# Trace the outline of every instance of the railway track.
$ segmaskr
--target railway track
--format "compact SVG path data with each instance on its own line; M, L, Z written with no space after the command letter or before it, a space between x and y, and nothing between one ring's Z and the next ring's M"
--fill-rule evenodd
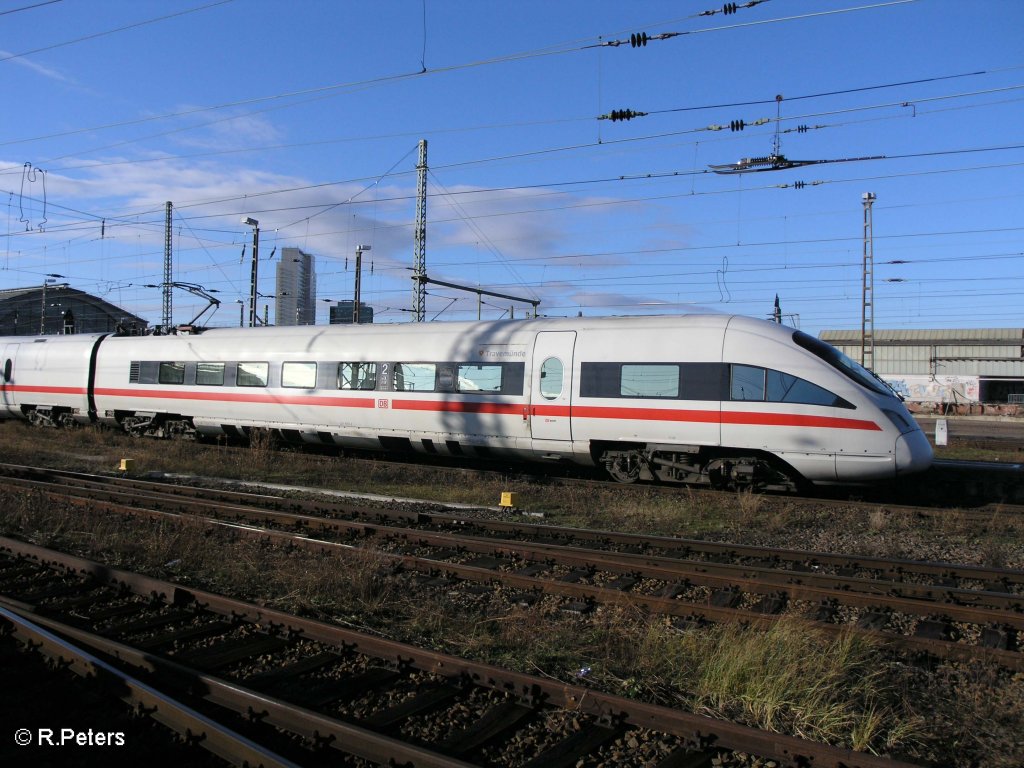
M0 539L0 625L23 646L63 660L81 674L101 673L119 695L149 715L189 735L189 740L238 765L325 765L340 753L360 764L405 764L419 766L574 766L586 755L613 765L704 766L730 751L758 755L782 765L899 768L907 764L601 693L588 688L472 662L133 573L11 539Z
M242 535L272 538L293 545L350 556L354 548L378 551L393 572L412 578L419 589L491 589L500 584L519 600L535 600L538 595L554 595L564 601L567 609L585 614L600 604L631 605L673 618L681 626L732 621L765 627L781 615L806 619L825 633L858 633L915 655L955 659L988 659L1012 669L1024 669L1024 571L947 563L936 563L735 545L667 537L645 536L495 520L459 513L327 503L68 473L6 468L10 475L1 482L8 487L34 490L99 511L159 517L187 515L213 525L230 525Z

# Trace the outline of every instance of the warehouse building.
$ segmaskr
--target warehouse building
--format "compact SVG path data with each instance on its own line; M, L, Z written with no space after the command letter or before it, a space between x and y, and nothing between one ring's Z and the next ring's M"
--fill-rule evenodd
M147 332L148 321L102 299L71 287L65 283L43 285L26 288L0 290L0 336L20 336L77 333L111 333L140 334Z
M970 412L974 404L1000 405L1019 406L1024 402L1024 328L996 328L991 329L875 330L871 368L910 402L934 409L951 406ZM836 347L854 360L860 361L862 345L861 331L828 330L821 333L820 338Z

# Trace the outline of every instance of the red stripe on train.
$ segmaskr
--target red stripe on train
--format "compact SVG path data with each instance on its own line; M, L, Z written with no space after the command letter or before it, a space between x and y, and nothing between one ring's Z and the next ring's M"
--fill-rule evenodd
M869 431L882 431L881 427L873 421L848 418L780 413L657 408L543 405L526 406L522 403L428 400L408 400L394 397L392 393L379 392L376 396L388 399L390 409L433 412L489 414L523 416L523 408L528 408L530 415L618 420L667 421L695 423L847 429ZM116 389L99 388L94 391L96 396L196 401L360 408L374 408L377 404L377 398L361 398L175 390ZM3 391L47 394L86 395L85 388L5 385Z
M677 421L681 422L740 425L783 426L817 428L831 428L876 431L883 430L876 423L868 420L786 413L677 409L632 408L586 406L572 406L571 415L577 418L618 419L656 421ZM548 406L548 415L564 415L568 409L559 410Z

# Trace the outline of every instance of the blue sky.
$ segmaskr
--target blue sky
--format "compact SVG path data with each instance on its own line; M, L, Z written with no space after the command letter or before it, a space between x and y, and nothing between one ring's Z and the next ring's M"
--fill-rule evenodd
M6 104L0 130L0 288L38 285L50 274L159 323L162 281L165 201L173 201L174 279L200 284L224 302L209 324L238 324L238 308L249 292L251 229L240 222L247 215L260 221L260 293L274 294L274 266L286 245L315 254L321 299L352 298L355 245L366 244L361 294L383 322L410 321L417 142L428 140L427 271L432 278L540 300L541 313L558 316L717 311L768 317L777 293L788 323L810 331L861 327L863 193L874 192L875 328L1024 327L1024 129L1024 4L1013 0L925 0L869 3L839 0L766 0L724 15L721 3L576 1L511 3L429 0L359 3L324 0L0 0L0 81ZM776 145L787 160L877 159L719 176L707 167L772 154ZM430 286L427 319L460 320L477 317L476 295ZM174 294L175 322L185 322L205 304L180 291ZM487 298L484 317L508 314L509 302ZM598 119L624 108L648 114L628 121ZM630 34L671 35L634 49ZM328 303L318 303L318 322L326 322Z

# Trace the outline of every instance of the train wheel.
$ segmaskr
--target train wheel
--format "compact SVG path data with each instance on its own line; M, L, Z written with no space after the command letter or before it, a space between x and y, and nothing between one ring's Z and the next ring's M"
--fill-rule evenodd
M623 453L618 453L614 455L606 455L605 466L607 472L616 482L628 484L636 482L640 477L643 466L643 461L640 454L634 451Z

